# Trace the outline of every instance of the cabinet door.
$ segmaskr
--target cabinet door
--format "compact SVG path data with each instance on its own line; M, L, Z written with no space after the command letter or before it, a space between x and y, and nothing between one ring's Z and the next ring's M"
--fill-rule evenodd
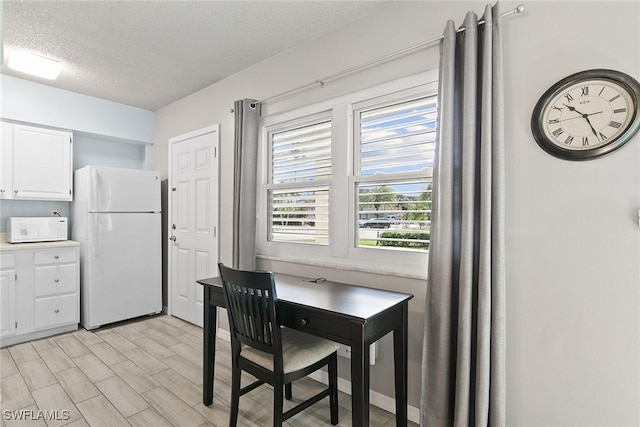
M13 125L13 199L50 200L72 200L72 137L70 132L52 130L20 125Z
M0 122L1 127L0 152L0 199L11 199L13 194L12 181L12 160L13 154L12 150L13 142L13 125L5 122Z
M15 334L16 329L15 304L16 306L15 295L15 270L2 270L0 273L0 337L7 337Z

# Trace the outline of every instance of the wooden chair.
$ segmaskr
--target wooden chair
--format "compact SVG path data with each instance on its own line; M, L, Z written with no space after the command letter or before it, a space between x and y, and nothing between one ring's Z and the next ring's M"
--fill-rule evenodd
M239 402L241 396L265 383L272 385L274 390L274 426L279 427L286 420L327 396L330 397L331 425L338 425L337 376L337 343L292 329L281 327L278 321L276 284L272 273L236 270L219 263L220 275L227 306L231 336L232 362L232 385L230 426L235 427L237 422ZM328 366L329 380L329 387L321 392L283 413L283 390L288 400L292 398L291 383L325 366ZM255 382L240 389L241 369L258 378Z

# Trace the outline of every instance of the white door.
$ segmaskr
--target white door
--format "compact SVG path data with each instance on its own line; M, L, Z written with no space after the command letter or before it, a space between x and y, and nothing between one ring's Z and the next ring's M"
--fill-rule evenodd
M81 288L81 299L82 303L81 324L87 329L93 329L109 323L160 312L162 307L161 236L161 213L95 213L90 215L88 227L90 234L88 250L83 254Z
M13 198L20 199L55 200L72 200L71 184L72 168L72 136L70 132L52 130L21 125L13 125L13 144Z
M0 144L0 199L11 199L13 195L12 177L13 161L13 125L5 122L0 122L1 129Z
M169 270L170 313L196 325L203 326L203 289L195 280L217 276L218 248L217 226L218 222L218 160L219 126L215 125L174 138L169 139L170 176L169 181L169 237Z
M90 182L92 197L90 197L88 211L93 212L161 212L160 192L160 173L155 171L139 170L122 168L102 167L89 166Z
M15 305L16 307L15 294L15 288L16 284L15 275L16 274L15 270L4 270L0 272L0 337L7 337L15 334L16 326Z

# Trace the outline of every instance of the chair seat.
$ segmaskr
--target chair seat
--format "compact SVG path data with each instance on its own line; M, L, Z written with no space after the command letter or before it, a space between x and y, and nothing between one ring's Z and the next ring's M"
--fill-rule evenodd
M302 369L315 363L335 352L339 347L338 343L288 328L281 328L283 359L283 370L285 374L289 373ZM245 345L241 348L240 356L265 368L271 371L274 370L273 356L268 353L260 351Z

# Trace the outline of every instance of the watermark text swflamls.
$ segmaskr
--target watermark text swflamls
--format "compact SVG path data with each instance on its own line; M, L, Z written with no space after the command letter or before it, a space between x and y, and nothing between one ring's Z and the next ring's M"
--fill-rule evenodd
M3 410L3 418L8 421L13 420L18 421L35 420L58 421L69 420L70 417L69 410L39 410L22 409L18 410Z

